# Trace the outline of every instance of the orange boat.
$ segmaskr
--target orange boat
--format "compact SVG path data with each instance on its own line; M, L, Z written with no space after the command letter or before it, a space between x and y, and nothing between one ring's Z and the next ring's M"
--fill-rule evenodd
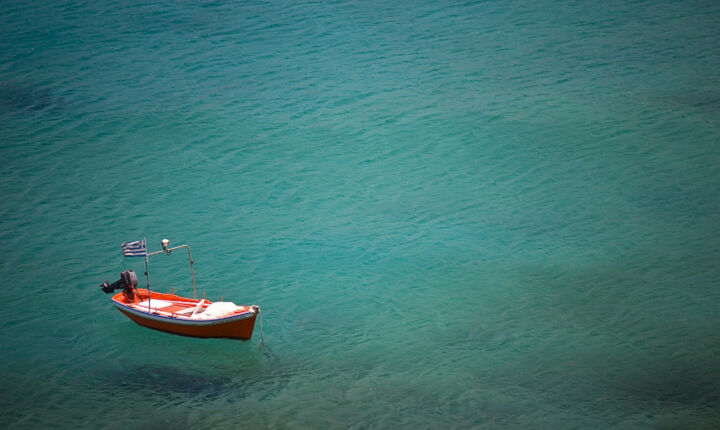
M188 244L168 249L169 241L165 238L162 242L163 250L148 254L145 248L145 241L122 244L126 256L144 256L146 263L146 274L148 278L148 289L137 289L138 279L134 271L128 270L122 272L119 280L113 283L105 282L100 286L104 292L110 294L119 289L123 290L112 297L113 304L117 309L139 325L166 332L180 335L205 338L227 338L247 340L252 337L255 323L260 311L258 306L238 306L231 302L214 302L204 299L197 299L194 272L192 268L193 262ZM193 282L195 298L187 298L172 294L156 292L149 290L148 257L163 252L169 255L174 249L187 248ZM128 251L128 247L133 247L132 251Z

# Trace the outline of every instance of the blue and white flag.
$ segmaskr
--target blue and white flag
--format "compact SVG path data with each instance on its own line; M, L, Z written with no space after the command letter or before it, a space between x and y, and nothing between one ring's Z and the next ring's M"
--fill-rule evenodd
M124 256L129 257L145 257L147 254L146 240L144 239L140 241L128 242L123 243L122 246Z

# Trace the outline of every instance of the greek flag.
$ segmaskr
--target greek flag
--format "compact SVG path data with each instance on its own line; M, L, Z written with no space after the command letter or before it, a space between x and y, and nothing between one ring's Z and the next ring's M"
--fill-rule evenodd
M144 239L140 241L128 242L123 243L122 246L124 256L129 257L145 257L147 254L146 240Z

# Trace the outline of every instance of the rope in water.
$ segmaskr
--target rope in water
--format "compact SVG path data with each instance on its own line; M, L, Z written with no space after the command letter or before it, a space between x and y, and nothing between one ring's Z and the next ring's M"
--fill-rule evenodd
M261 342L264 343L264 337L262 321L262 312L258 307L259 316L258 314L259 319L261 336Z

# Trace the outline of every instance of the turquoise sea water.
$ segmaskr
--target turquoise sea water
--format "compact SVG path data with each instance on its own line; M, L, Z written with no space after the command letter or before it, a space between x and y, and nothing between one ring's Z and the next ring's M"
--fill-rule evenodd
M720 419L720 3L704 1L334 2L133 1L9 1L0 4L0 271L2 292L0 404L3 428L314 428L392 429L397 428L568 429L609 428L719 428ZM139 327L115 310L97 285L126 269L144 270L141 260L121 258L120 242L145 238L155 251L161 238L192 245L199 290L209 297L262 306L264 335L247 342L182 338ZM150 259L153 288L192 294L186 260L181 254Z

